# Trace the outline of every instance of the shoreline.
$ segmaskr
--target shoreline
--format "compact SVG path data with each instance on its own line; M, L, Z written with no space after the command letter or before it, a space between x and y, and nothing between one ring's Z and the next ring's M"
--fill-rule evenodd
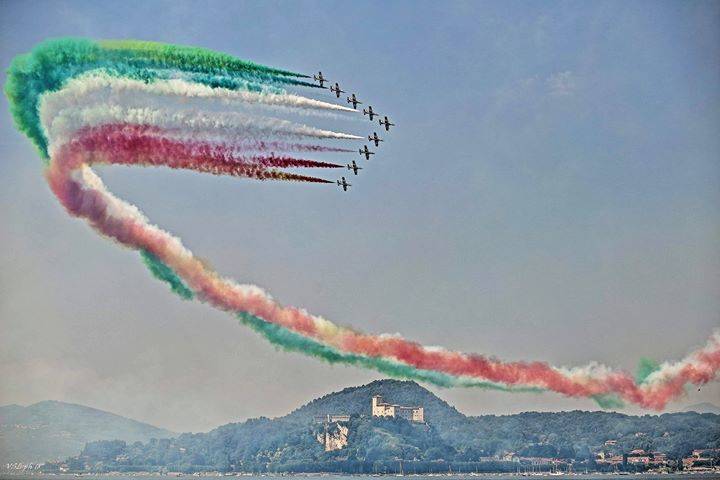
M588 479L593 478L625 477L662 478L685 477L689 476L720 479L720 468L713 471L654 472L620 473L615 472L561 473L540 473L528 474L506 473L469 473L415 474L352 474L317 472L313 473L266 473L262 474L242 473L203 472L191 473L170 472L168 473L142 472L74 473L9 472L0 472L0 479L6 475L10 478L20 479L25 478L125 478L146 477L169 478L199 478L242 477L269 478L292 477L312 478L319 477L348 477L359 478L382 477L433 477L466 478L470 477L485 478L490 477L495 478L552 477Z

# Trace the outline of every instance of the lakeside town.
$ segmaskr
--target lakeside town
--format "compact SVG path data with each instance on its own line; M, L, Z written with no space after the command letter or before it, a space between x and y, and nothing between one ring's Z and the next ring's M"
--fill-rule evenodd
M596 469L588 470L586 464L579 472L574 467L574 462L564 459L545 457L525 457L513 452L508 452L500 456L479 458L479 463L495 464L501 461L517 465L516 474L528 475L588 473L588 471L603 473L639 472L660 474L675 472L696 473L720 473L720 449L703 449L693 450L691 455L678 462L659 452L648 452L641 449L614 455L610 449L597 452L595 459ZM66 462L32 464L14 463L5 465L5 471L13 472L74 473L71 465ZM161 473L173 476L180 475L184 472L161 471ZM617 443L613 440L607 440L606 447L612 447ZM252 472L238 472L237 475L253 475ZM454 472L460 474L472 474L477 472L461 472ZM124 459L119 456L114 460L120 462ZM195 472L206 475L214 472ZM405 472L392 472L393 475ZM446 473L452 474L451 470Z
M609 448L596 453L595 462L598 467L593 473L618 473L625 472L657 474L672 473L716 473L720 475L720 448L693 450L691 455L678 462L659 452L649 452L639 449L619 454L612 454L616 441L608 440L605 446ZM508 462L517 465L517 474L525 476L530 475L564 474L568 475L588 473L587 469L578 471L573 468L574 462L563 459L544 457L524 457L512 451L497 457L483 457L478 460L486 463ZM40 473L77 474L68 462L46 463L17 463L4 464L4 471L14 473ZM225 475L250 476L257 474L250 472L193 472L196 476L217 474L217 476ZM183 476L183 472L162 471L160 472L133 472L147 475L160 474L171 476ZM459 475L471 475L478 472L454 472ZM124 459L118 456L116 462ZM612 466L610 470L602 467ZM447 474L454 474L451 470ZM409 475L413 473L402 473Z

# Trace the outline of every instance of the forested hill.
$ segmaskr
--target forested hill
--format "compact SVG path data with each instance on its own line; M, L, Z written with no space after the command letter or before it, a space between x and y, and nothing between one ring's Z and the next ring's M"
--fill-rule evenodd
M467 417L415 382L384 380L323 396L283 417L274 419L262 418L222 426L207 433L181 435L175 438L132 444L123 441L88 443L81 456L71 459L70 464L76 471L148 471L179 470L188 472L204 470L257 472L274 471L310 472L330 471L351 473L368 472L378 468L397 468L400 460L418 471L463 467L511 452L530 457L550 457L579 462L578 468L594 468L595 454L602 450L611 455L621 455L637 448L664 453L673 458L683 457L694 449L720 447L720 415L690 412L656 415L632 416L609 412L573 412L545 413L530 412L515 415ZM427 424L412 423L402 419L384 419L371 417L371 396L379 393L390 403L424 407ZM328 414L350 414L352 419L344 425L346 433L335 423L328 426L330 434L341 436L346 443L340 450L326 452L317 438L324 435L325 426L315 422L313 417ZM498 461L489 467L515 472L513 463ZM605 444L606 440L616 440L610 449Z
M122 439L129 442L140 441L171 436L172 432L154 426L90 407L57 401L42 401L29 406L9 405L0 407L0 463L25 462L39 462L78 454L87 442L98 440Z
M463 421L466 417L449 404L415 382L386 379L375 381L365 385L346 388L338 392L331 393L317 399L297 409L282 419L292 421L302 421L311 420L315 416L330 414L371 415L371 396L380 394L386 402L408 406L423 406L426 418L432 418L433 425L440 427L449 426Z
M674 458L679 458L690 454L693 449L720 447L720 415L690 412L635 416L611 412L570 411L566 412L526 412L514 415L469 417L467 423L458 433L458 437L487 451L494 449L496 439L503 439L503 444L529 456L552 456L554 446L557 451L565 447L572 447L576 453L589 451L598 452L606 440L615 440L614 453L621 454L637 449L663 452Z

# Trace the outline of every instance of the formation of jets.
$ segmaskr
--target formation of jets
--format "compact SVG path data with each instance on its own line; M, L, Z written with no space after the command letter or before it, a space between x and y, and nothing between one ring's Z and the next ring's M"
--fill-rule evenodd
M375 111L371 105L367 105L367 109L363 108L362 111L364 116L368 116L372 123L376 117L383 116L378 121L379 125L384 128L386 132L390 132L390 127L396 125L390 121L387 115L382 115ZM353 109L357 110L359 105L364 104L357 97L355 93L351 93L346 99L347 103L352 105ZM313 78L318 84L320 88L327 88L324 83L330 83L320 70ZM340 86L338 82L334 82L328 89L339 99L341 93L346 93ZM376 153L369 150L368 145L365 145L357 152L367 160L370 160L370 156ZM367 137L368 141L375 144L376 149L381 142L385 141L377 135L377 131ZM347 169L357 175L362 168L354 161L346 165ZM341 179L336 181L337 185L343 189L343 191L347 191L351 184L347 182L346 178L342 175Z

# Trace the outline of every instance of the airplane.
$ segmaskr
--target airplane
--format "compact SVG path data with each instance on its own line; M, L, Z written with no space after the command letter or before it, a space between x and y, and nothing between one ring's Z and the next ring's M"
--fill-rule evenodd
M340 97L340 93L345 93L345 92L341 90L338 83L336 82L335 81L335 85L330 87L330 91L336 94L337 99L338 98Z
M373 117L378 115L378 113L374 112L372 108L372 106L369 106L367 110L363 109L363 114L365 115L369 115L371 122L373 119Z
M395 126L395 124L391 123L390 122L387 116L384 116L384 122L383 120L379 120L379 124L384 126L387 132L390 129L389 127L391 126Z
M352 185L348 183L347 182L344 176L340 178L342 178L342 182L341 180L337 180L337 184L338 186L342 186L344 191L347 191L348 187L349 187Z
M352 170L356 176L358 174L358 170L362 170L362 167L359 167L354 160L353 160L351 164L347 164L347 168L348 170Z
M359 152L360 154L365 156L366 160L369 160L371 155L375 153L370 151L369 150L366 144L363 149L359 149Z
M324 86L324 82L328 81L327 80L323 75L321 71L320 72L319 70L318 75L314 75L313 78L316 81L318 81L321 88L325 88Z
M379 146L379 142L383 142L385 140L383 140L378 137L376 131L375 133L374 131L372 136L368 136L368 140L375 143L376 148L377 147Z
M352 103L354 109L357 109L357 105L360 104L362 104L362 102L358 101L355 94L354 93L350 96L352 97L347 97L347 103Z

